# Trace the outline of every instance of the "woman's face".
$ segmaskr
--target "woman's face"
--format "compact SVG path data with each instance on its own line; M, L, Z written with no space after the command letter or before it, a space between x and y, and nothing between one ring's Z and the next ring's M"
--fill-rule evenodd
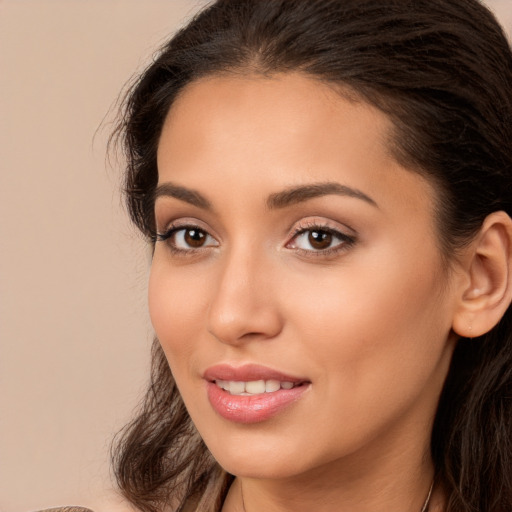
M269 77L215 76L189 85L174 104L164 126L158 150L159 185L155 206L158 234L150 276L149 299L151 319L191 417L214 457L231 473L261 478L283 478L335 466L356 470L379 459L396 465L401 458L427 453L432 421L455 341L450 329L455 308L454 273L444 270L436 233L433 189L425 179L396 163L389 149L392 125L384 114L365 103L346 99L327 85L296 73Z

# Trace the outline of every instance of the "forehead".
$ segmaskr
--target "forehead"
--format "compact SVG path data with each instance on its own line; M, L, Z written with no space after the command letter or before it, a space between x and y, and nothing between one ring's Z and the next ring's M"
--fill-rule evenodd
M394 131L393 124L386 114L359 98L355 92L297 73L285 73L269 76L232 74L216 75L193 82L184 88L172 106L165 121L158 147L159 182L169 180L184 172L188 181L204 172L226 174L232 165L237 174L252 171L255 176L263 177L263 169L282 170L292 168L297 181L309 180L316 174L320 179L323 168L337 166L341 172L352 170L352 179L366 179L367 191L378 188L384 177L375 170L388 167L387 180L398 179L400 174L393 175L392 170L403 169L396 161L391 150ZM406 170L416 178L425 181L419 174Z
M257 74L227 74L208 76L189 84L180 92L170 108L164 127L165 132L173 128L177 117L180 122L187 121L194 124L196 128L208 126L214 133L216 128L224 128L223 124L242 125L242 116L245 116L245 126L252 126L260 135L268 129L278 127L285 135L292 131L296 133L307 124L316 123L318 128L327 127L330 123L338 121L337 114L343 114L343 124L354 122L356 117L370 119L375 128L386 136L392 131L393 125L384 113L368 104L351 88L323 81L298 72L273 74L269 76ZM349 110L343 108L345 102L349 102L353 109ZM178 130L183 131L183 124Z
M305 164L305 157L315 158L314 167L318 167L321 162L320 155L334 146L346 147L346 155L350 156L350 149L355 141L369 160L376 152L387 154L393 125L384 113L364 102L348 91L298 73L288 73L264 77L260 75L225 75L208 77L189 84L181 93L171 107L163 127L158 150L159 162L164 158L194 160L202 154L214 153L216 148L229 149L229 155L248 155L263 149L270 157L294 159L299 156ZM264 155L260 154L258 160L262 160Z

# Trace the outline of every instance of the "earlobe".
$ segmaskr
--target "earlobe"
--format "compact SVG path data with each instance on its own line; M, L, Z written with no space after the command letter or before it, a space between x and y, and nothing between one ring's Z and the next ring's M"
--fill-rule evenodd
M464 265L465 280L464 285L460 292L459 303L454 316L452 328L461 337L478 337L490 331L500 320L505 313L512 299L512 219L503 211L491 213L485 220L478 234L468 248L468 252Z

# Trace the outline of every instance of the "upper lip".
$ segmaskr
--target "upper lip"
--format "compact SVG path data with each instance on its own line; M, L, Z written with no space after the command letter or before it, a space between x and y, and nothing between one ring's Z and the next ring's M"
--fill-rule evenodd
M232 381L245 381L268 380L276 380L282 382L290 382L294 383L309 382L307 379L286 374L268 367L256 364L247 364L240 366L235 366L228 364L218 364L207 369L203 375L204 379L212 382L217 380Z

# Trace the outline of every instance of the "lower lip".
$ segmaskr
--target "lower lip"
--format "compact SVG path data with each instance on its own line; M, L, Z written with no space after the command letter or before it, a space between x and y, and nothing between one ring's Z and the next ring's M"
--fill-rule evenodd
M207 382L207 389L208 398L213 408L219 415L228 420L234 422L247 424L261 422L271 418L276 415L301 398L304 393L309 387L306 383L288 390L282 389L274 392L251 395L232 395L212 382Z

